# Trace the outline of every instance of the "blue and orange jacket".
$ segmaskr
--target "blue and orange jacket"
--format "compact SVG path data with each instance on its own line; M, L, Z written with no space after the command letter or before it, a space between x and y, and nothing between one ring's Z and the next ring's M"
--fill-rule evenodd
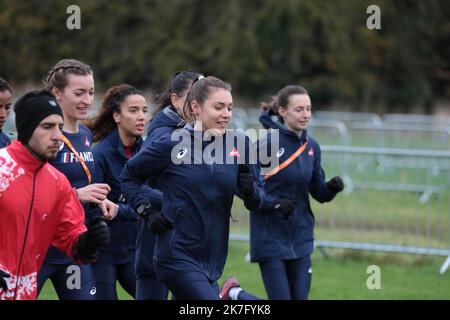
M281 213L257 210L250 213L250 251L251 261L256 262L274 259L280 259L284 260L301 258L311 254L313 250L314 240L313 234L314 218L310 205L309 194L320 203L331 201L335 195L327 187L325 181L325 174L321 166L321 151L318 143L312 138L308 136L306 130L302 132L300 136L285 127L278 118L269 111L264 111L259 120L266 129L279 129L279 150L270 156L281 164L307 142L306 149L291 163L276 174L265 180L264 186L266 194L279 198L288 198L292 200L295 206L294 212L286 218ZM274 135L269 131L268 135L257 142L257 148L268 148L265 150L271 150L272 139Z

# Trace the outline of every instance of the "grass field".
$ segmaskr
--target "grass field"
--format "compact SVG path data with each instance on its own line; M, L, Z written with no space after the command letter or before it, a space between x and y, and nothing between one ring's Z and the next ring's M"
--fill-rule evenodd
M313 266L313 276L310 299L332 300L387 299L426 299L446 300L450 299L450 271L441 276L438 271L440 266L444 262L444 257L430 257L407 255L372 253L334 249L328 249L326 257L317 249L312 256ZM219 282L220 285L225 278L231 275L236 275L244 289L261 297L266 297L263 285L257 264L248 263L244 260L248 250L248 242L231 241L228 260L222 278ZM379 265L381 272L381 289L369 290L366 285L367 278L371 275L366 272L369 265ZM39 299L57 299L56 295L50 282L48 280ZM120 299L132 299L120 287L118 291Z

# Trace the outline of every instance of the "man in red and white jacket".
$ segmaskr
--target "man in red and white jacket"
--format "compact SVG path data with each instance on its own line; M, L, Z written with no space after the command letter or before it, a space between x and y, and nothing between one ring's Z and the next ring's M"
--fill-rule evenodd
M47 91L36 91L25 94L15 105L18 141L14 141L10 146L0 150L0 300L11 299L36 299L37 291L37 274L43 262L49 245L54 245L69 256L80 262L94 262L97 249L109 243L109 230L106 223L100 219L96 219L86 226L84 211L73 189L65 176L52 166L47 161L55 158L60 146L60 139L63 117L61 110L51 93Z

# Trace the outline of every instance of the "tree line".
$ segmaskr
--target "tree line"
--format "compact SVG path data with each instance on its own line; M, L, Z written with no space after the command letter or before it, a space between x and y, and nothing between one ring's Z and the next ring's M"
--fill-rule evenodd
M406 112L411 105L422 105L425 111L432 112L437 101L450 98L450 23L447 15L450 10L450 0L432 0L425 1L391 0L226 0L220 1L198 0L98 0L92 1L56 0L0 0L0 75L14 84L33 83L41 81L48 69L61 58L72 57L90 64L95 73L96 85L100 90L114 84L126 82L144 89L151 87L161 91L173 72L187 69L215 75L231 83L236 94L252 102L266 99L287 84L302 84L309 90L315 105L326 105L338 102L347 104L354 110L377 105L384 105ZM67 6L76 4L80 7L81 28L74 30L67 29ZM366 23L368 18L367 7L374 4L380 7L381 29L368 29Z

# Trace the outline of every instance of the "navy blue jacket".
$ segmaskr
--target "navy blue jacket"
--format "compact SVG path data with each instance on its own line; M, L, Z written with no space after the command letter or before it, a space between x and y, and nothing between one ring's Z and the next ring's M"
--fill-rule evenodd
M96 263L113 264L123 264L133 260L135 251L135 245L137 233L137 214L129 205L121 190L119 177L124 166L128 159L125 153L124 147L120 140L118 129L116 128L110 134L106 136L94 146L93 151L95 162L95 168L94 181L98 183L106 183L112 188L107 197L111 201L119 205L118 215L115 218L107 222L111 233L111 243L107 246L99 249ZM131 153L135 154L140 150L143 140L139 138L134 145Z
M135 258L136 268L136 273L138 276L143 275L155 275L153 264L153 256L156 239L156 235L147 228L145 221L140 221L138 229L138 233L136 245L136 254ZM178 115L173 107L168 106L156 115L152 120L149 126L146 140L145 140L142 148L148 147L155 140L166 134L171 134L176 129L182 127L185 123L183 119ZM159 201L155 205L155 200L149 201L159 209L161 208L162 196L162 192L160 192L162 188L162 176L155 176L150 179L147 182L154 190L159 192ZM154 193L154 197L158 197L158 193ZM139 200L134 202L135 206Z
M1 129L0 131L0 148L3 148L7 146L11 143L11 141L7 135L3 132L2 131Z
M212 281L216 281L222 274L228 252L229 222L234 194L240 196L237 186L238 161L247 161L250 150L250 140L245 136L245 143L225 146L227 139L235 142L239 140L228 131L221 140L203 141L191 127L187 125L180 136L181 141L171 141L171 135L167 134L155 140L127 163L122 174L122 189L129 193L130 198L139 193L139 184L152 176L163 175L162 189L163 193L162 212L174 221L174 228L157 235L154 258L154 265L157 276L162 280L187 272L202 272ZM260 183L259 168L255 163L249 167L255 178L255 191L248 203L257 208L262 198L263 190ZM222 152L217 151L217 158L222 160L222 164L216 162L208 163L200 158L213 141L217 145L222 144ZM191 163L176 163L175 161L187 161Z
M87 175L76 157L65 143L62 143L59 151L55 160L50 161L50 163L67 177L72 187L77 188L85 187L88 183ZM91 149L92 139L92 133L88 128L80 124L78 133L71 133L63 132L75 149L84 160L92 175L94 174L94 157ZM62 252L54 247L50 246L46 256L45 263L56 264L64 264L71 263L72 259L68 257ZM85 211L89 205L84 205Z
M285 127L276 116L267 111L260 116L260 121L265 128L279 129L279 150L270 157L279 157L280 164L287 159L304 144L308 143L304 152L285 168L265 181L265 193L280 198L289 198L294 202L295 210L287 219L279 213L273 212L251 211L250 216L250 238L250 251L251 261L256 262L274 259L280 259L284 260L301 258L311 254L313 250L313 239L314 217L310 206L309 193L320 203L330 201L336 196L327 187L325 183L325 175L321 165L321 153L319 145L313 138L309 137L305 131L299 136ZM270 146L272 135L270 131L266 137L258 141L258 149L267 144L267 150L271 150Z

